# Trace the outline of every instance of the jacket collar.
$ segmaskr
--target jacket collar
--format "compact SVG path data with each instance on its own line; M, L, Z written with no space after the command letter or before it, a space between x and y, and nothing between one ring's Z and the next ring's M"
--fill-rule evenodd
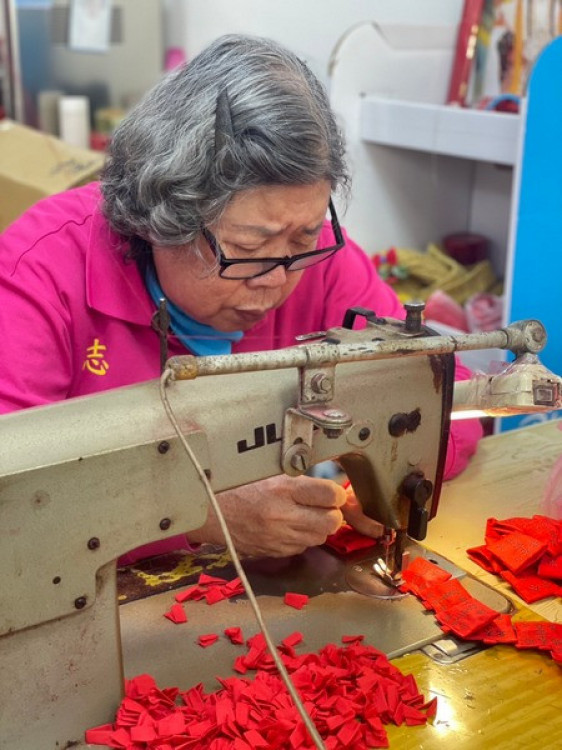
M138 325L150 326L155 309L134 261L125 258L129 244L110 229L100 209L100 200L99 196L93 212L87 248L86 265L86 299L89 307L103 314Z

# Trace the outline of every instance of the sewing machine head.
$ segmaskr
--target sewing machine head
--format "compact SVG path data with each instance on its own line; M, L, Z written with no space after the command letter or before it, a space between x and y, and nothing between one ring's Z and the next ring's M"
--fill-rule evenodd
M116 589L115 559L132 548L202 526L208 499L196 468L188 458L162 404L159 383L155 381L5 416L2 421L10 449L3 458L0 482L0 561L4 582L0 595L0 660L2 664L3 730L8 746L55 747L79 740L84 728L110 720L122 694L122 671ZM351 310L342 327L331 330L321 340L279 351L216 357L184 357L168 361L165 398L215 493L283 472L296 476L324 460L337 459L350 478L366 512L386 526L423 539L426 522L437 511L453 397L454 350L491 346L535 353L545 342L536 323L457 339L430 335L421 324L421 307L411 305L405 322L380 319L367 311ZM533 390L540 402L551 396L551 408L560 407L560 380L549 376ZM34 705L33 721L21 723L21 705ZM366 329L351 331L356 316L367 317Z

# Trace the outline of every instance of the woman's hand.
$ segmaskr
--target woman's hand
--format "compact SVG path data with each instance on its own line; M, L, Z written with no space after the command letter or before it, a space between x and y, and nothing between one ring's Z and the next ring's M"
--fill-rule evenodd
M383 534L383 526L365 515L351 488L345 489L331 480L306 477L293 478L282 475L260 481L218 494L217 498L237 551L244 555L255 556L284 557L302 553L306 548L324 544L328 535L336 532L344 520L361 533L376 538ZM224 544L225 540L215 515L211 508L206 523L201 528L188 534L190 541Z
M330 480L306 477L293 478L281 475L220 493L217 498L237 550L241 554L255 556L284 557L302 553L306 548L323 544L327 536L337 531L343 520L342 509L346 502L346 492L341 486ZM224 544L225 541L214 512L210 508L207 520L203 527L188 534L189 541Z
M342 509L343 516L346 522L356 529L355 530L367 536L378 538L384 534L384 526L370 518L364 513L361 505L355 496L350 484L346 489L346 502Z

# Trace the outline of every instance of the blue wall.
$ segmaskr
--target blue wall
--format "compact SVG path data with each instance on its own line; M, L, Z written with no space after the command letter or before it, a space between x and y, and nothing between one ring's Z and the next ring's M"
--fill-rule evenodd
M522 165L520 193L515 232L515 248L511 308L508 312L510 321L537 318L545 325L548 335L547 345L539 356L543 364L558 375L562 377L562 324L560 300L562 296L562 38L558 38L547 47L540 56L531 75L528 92L528 105ZM501 431L562 416L562 412L558 411L547 415L512 417L501 420Z

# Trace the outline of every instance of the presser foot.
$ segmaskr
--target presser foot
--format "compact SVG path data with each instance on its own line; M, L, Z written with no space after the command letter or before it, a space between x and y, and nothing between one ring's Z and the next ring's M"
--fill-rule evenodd
M398 582L390 577L383 577L374 569L378 561L371 559L351 564L346 571L346 581L350 588L361 594L379 599L395 600L404 598L407 594L400 591Z
M397 588L402 584L403 580L401 571L392 570L383 558L378 558L373 564L373 571L389 586L393 586Z
M402 537L397 537L394 545L384 544L384 557L371 558L351 564L346 571L346 580L350 587L359 593L381 599L400 599L406 596L399 588L402 583L402 571L408 564L409 552L403 550L403 541Z

